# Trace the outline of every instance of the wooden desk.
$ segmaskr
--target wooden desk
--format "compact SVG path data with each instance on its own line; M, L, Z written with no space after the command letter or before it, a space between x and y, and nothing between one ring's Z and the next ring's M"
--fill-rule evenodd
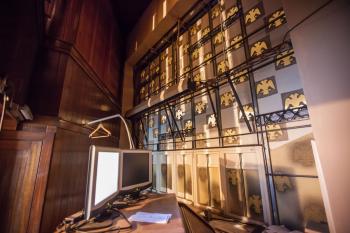
M129 229L120 231L121 233L126 232L141 233L185 233L185 229L183 225L182 219L176 197L174 194L163 194L149 193L147 199L141 201L130 207L125 208L120 211L128 218L132 215L139 211L155 213L161 213L172 214L168 224L159 224L149 223L135 222L131 222L133 228ZM114 220L114 226L124 227L129 225L128 224L123 217L119 217ZM108 231L110 232L120 232L119 231Z
M128 218L132 215L139 211L147 212L160 213L169 213L173 215L167 224L156 224L150 223L132 222L132 227L131 231L126 231L135 233L137 232L148 233L146 232L158 233L156 232L163 233L165 232L170 233L185 233L185 229L183 225L181 216L179 208L177 202L175 194L156 194L152 193L148 195L148 199L140 202L135 206L126 208L121 210ZM119 218L114 222L120 226L126 226L126 221Z

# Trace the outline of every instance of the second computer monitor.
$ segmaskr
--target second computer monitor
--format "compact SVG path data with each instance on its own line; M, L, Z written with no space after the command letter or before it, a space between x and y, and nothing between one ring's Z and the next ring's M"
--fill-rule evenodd
M152 182L152 155L150 151L140 150L122 150L121 155L120 164L121 162L120 171L119 182L120 186L120 190L122 193L126 193L134 191L139 191L147 188L151 186Z

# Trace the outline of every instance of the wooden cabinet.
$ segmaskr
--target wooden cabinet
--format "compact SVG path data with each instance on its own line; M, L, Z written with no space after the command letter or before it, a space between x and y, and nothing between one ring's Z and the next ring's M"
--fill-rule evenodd
M41 218L51 156L51 152L56 128L48 126L44 130L35 132L31 131L4 131L0 133L0 211L0 232L15 233L38 232Z

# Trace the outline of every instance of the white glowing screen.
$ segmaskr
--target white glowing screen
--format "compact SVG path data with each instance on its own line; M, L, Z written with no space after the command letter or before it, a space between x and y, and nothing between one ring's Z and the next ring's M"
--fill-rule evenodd
M97 171L96 178L95 201L95 205L99 203L114 193L118 191L118 181L119 157L119 153L113 152L98 152Z

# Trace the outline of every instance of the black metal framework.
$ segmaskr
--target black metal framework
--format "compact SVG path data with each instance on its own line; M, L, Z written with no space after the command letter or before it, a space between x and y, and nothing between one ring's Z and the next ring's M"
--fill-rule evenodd
M306 105L296 108L288 109L280 111L263 114L256 117L256 120L257 126L263 125L274 124L284 123L284 122L300 120L307 119L309 118L309 115L308 110Z
M314 178L318 176L282 174L273 174L272 163L268 133L277 129L267 129L267 125L300 121L309 119L308 109L306 105L295 108L287 109L263 114L259 114L258 98L256 92L256 86L253 73L279 60L294 54L292 47L290 41L284 41L266 50L262 55L255 57L250 56L249 39L261 32L266 30L270 24L285 18L284 13L273 20L265 23L260 27L250 32L247 32L241 0L236 0L237 13L220 22L218 26L214 27L210 14L212 9L218 5L218 0L199 1L191 10L195 12L190 18L186 20L189 14L178 22L164 37L137 65L134 70L135 90L135 99L137 104L182 80L188 80L190 88L144 110L131 117L135 127L140 121L146 142L145 147L157 151L182 151L208 148L212 149L216 148L247 147L257 146L262 148L264 166L266 173L269 200L272 207L272 215L276 224L280 222L277 202L276 191L273 180L275 176L285 176ZM237 104L248 131L247 133L239 133L226 137L222 133L222 126L219 88L228 84L237 102ZM194 108L195 98L203 95L207 95L217 123L218 137L199 139L194 134L196 127ZM207 34L187 48L187 54L189 61L189 69L180 75L179 68L179 36L184 33L200 18L206 14L209 14L209 24L210 30ZM158 124L158 142L150 143L142 119L160 111L165 111L170 132L160 133L160 124ZM234 22L238 22L241 28L242 39L230 44L217 53L214 44L214 36L228 29ZM220 73L217 72L217 60L220 56L224 56L224 62L228 53L234 51L238 44L243 44L245 60L239 64ZM248 75L251 101L253 109L253 117L247 115L240 100L240 96L236 89L236 84L244 75ZM175 113L175 106L189 101L192 109L191 118L193 125L191 129L181 129L177 123ZM161 70L162 55L166 48L171 48L171 70L172 76L169 82L164 84L161 80L162 68ZM210 43L212 56L194 67L191 54L206 43ZM203 81L196 84L194 73L208 64L212 66L214 76L213 80ZM250 135L256 137L256 143L232 145L224 145L225 138L234 136L241 137ZM209 147L197 147L197 141L219 140L219 146ZM177 148L178 138L184 143L191 142L191 148ZM293 127L281 128L277 130L287 130L310 127L309 123ZM148 92L144 99L139 98L141 88L146 86ZM145 70L148 72L149 78L141 81L139 74ZM151 88L150 83L158 79L158 89ZM165 148L164 145L168 145L167 139L172 139L172 149ZM150 65L156 58L159 63L159 69ZM187 40L191 40L189 32ZM288 52L281 55L282 50ZM214 102L212 95L216 97ZM242 74L242 70L247 72ZM184 186L184 196L186 191ZM185 139L190 136L189 140Z

